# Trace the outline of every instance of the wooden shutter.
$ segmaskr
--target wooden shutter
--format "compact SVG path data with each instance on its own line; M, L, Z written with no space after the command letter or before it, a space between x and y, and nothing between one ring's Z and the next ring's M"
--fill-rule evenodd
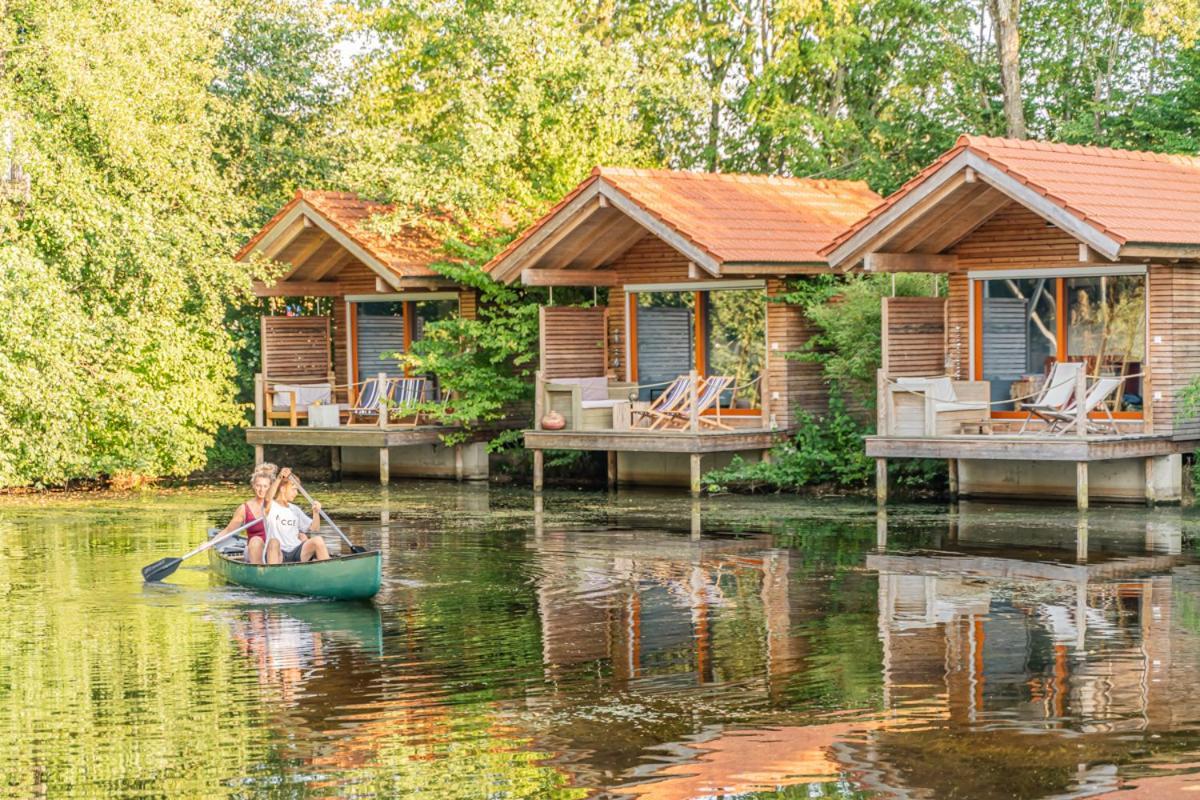
M945 299L936 297L888 297L883 299L882 324L883 337L882 348L883 367L888 377L930 377L946 375Z
M637 383L641 385L668 382L682 375L688 374L695 364L695 329L691 310L686 308L668 307L640 307L636 309L637 316L637 360L638 370ZM658 386L640 391L642 399L651 399L663 391L665 387Z
M360 313L357 317L358 325L356 340L358 369L360 380L367 380L382 372L391 377L403 377L405 372L393 354L404 352L404 318L400 316L371 316Z
M598 377L607 375L606 308L542 307L540 311L540 364L544 379L549 380L571 377Z
M264 316L261 321L262 374L271 382L326 382L332 369L330 357L330 322L327 316Z
M983 373L984 379L1019 380L1028 369L1028 346L1027 303L1026 299L988 297L983 302L982 339Z

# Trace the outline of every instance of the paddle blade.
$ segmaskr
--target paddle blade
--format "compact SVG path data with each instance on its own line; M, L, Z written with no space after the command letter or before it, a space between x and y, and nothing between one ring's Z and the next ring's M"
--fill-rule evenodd
M176 557L170 557L161 559L143 568L142 573L145 582L156 582L160 581L174 573L182 561L182 558Z
M351 552L357 554L367 552L365 548L361 546L355 545L351 545Z

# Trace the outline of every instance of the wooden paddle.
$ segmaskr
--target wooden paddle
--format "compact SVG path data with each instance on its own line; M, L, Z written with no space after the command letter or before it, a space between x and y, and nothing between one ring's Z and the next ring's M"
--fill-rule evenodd
M326 513L322 507L319 514L333 529L342 539L350 549L352 553L361 553L366 552L365 548L353 544L348 538ZM314 501L311 495L307 492L299 481L295 476L289 476L296 486L299 491L311 505Z
M170 557L161 559L143 568L142 573L145 582L158 582L174 573L183 561L209 549L218 543L240 532L261 521L260 519L255 519L228 533L215 537L180 557Z

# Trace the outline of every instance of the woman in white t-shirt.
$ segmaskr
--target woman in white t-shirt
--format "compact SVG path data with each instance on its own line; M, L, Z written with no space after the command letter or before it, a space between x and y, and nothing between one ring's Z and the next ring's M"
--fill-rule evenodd
M330 558L326 544L320 536L314 535L320 528L320 503L313 501L311 518L292 502L297 494L296 479L289 468L283 468L273 483L264 502L266 509L265 520L267 533L266 562L272 564L318 560L326 560Z

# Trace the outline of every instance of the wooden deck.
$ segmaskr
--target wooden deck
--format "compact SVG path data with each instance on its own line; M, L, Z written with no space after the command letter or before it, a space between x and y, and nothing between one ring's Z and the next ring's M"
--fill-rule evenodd
M524 432L525 448L534 450L551 449L625 452L653 452L699 454L771 448L785 439L788 434L777 430L753 429L713 432L667 431L619 431L607 430L585 431L572 430L552 431L531 429Z
M1181 442L1168 435L1133 434L1113 436L1076 436L1008 435L889 436L865 436L867 456L878 458L918 458L1089 462L1161 456L1193 451L1195 442Z
M246 432L246 443L253 445L278 445L387 448L439 443L446 434L460 430L455 427L428 425L381 428L377 425L322 427L261 426L249 427Z

